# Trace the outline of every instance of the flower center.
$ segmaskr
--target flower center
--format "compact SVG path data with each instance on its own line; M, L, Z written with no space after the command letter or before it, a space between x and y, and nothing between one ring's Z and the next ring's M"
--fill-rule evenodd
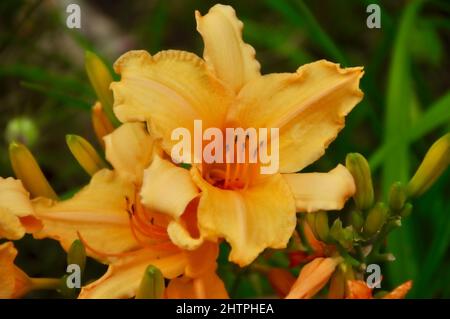
M240 189L245 189L251 185L259 174L260 164L258 160L258 144L252 143L249 140L248 134L243 141L237 138L232 145L224 143L223 158L222 163L202 163L202 175L205 180L216 187L233 190Z

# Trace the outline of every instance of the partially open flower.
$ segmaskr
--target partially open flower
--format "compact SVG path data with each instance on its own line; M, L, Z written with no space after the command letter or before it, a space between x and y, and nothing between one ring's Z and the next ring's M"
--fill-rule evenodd
M59 241L67 251L75 239L80 239L86 248L87 254L109 265L108 271L98 280L81 289L80 298L129 298L135 296L147 266L152 265L160 269L165 278L172 279L177 278L176 282L168 287L167 293L174 296L185 296L188 291L194 293L190 298L197 296L198 291L188 289L193 283L197 286L206 279L215 283L214 287L207 286L206 297L213 287L213 296L227 296L222 282L215 273L218 250L218 243L204 242L193 251L186 251L174 245L168 235L169 217L147 208L141 201L139 194L141 189L144 170L152 161L155 150L152 139L142 123L125 123L105 138L106 156L115 170L102 169L94 174L89 184L71 198L64 201L56 201L46 198L38 198L33 201L36 216L43 222L43 229L33 234L37 238L49 237ZM183 219L184 225L196 225L195 220L190 220L189 216L195 218L195 214L187 213ZM181 274L185 277L181 282L177 279ZM184 291L177 295L177 287Z

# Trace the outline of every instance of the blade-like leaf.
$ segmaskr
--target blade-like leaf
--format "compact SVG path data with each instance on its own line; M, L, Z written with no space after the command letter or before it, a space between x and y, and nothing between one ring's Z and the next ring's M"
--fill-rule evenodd
M410 127L410 113L414 97L411 85L409 49L409 40L416 16L424 1L416 0L409 3L403 11L395 40L388 77L387 95L386 104L384 142L389 143L395 136L399 141L397 147L391 150L384 160L382 176L382 188L385 196L388 192L391 184L396 181L406 182L409 177L409 149L408 138ZM388 241L388 250L396 256L396 261L388 265L389 279L395 284L402 282L409 278L414 279L417 274L418 268L414 242L414 220L410 217L401 228L390 235Z

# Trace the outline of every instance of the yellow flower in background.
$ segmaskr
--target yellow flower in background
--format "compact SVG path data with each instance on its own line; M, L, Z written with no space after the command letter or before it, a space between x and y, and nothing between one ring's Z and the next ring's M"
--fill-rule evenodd
M0 245L0 299L20 298L31 290L31 279L21 270L13 263L17 255L17 251L14 246L11 242L7 242Z
M123 55L114 65L115 71L121 75L121 81L110 84L114 94L114 112L121 122L146 122L153 139L160 141L164 154L159 154L143 175L142 202L149 209L172 217L167 230L171 239L178 246L187 249L196 249L206 240L216 241L224 237L231 245L230 260L242 266L249 264L266 248L285 248L296 224L296 212L309 212L340 209L355 190L354 181L346 168L340 165L328 173L295 174L323 155L327 147L344 126L344 118L363 97L358 85L363 72L361 67L341 69L337 64L322 60L302 66L296 72L261 75L254 49L242 40L242 25L231 6L216 5L204 16L196 12L197 28L204 40L204 60L189 52L171 50L160 52L153 56L144 51L132 51ZM259 164L213 164L193 165L190 172L175 165L168 158L175 143L170 136L176 128L185 128L193 132L195 120L202 120L203 128L217 128L223 131L227 128L279 128L279 142L280 163L278 173L266 175L259 174ZM187 229L184 216L187 205L195 205L197 224L196 235Z
M6 242L0 245L0 299L9 299L20 298L24 296L28 293L35 290L54 290L60 287L60 280L53 278L34 278L30 277L23 271L19 267L14 264L15 259L18 253L12 242Z
M25 189L21 181L11 178L4 178L0 177L0 239L4 238L12 240L16 240L22 238L26 232L31 232L39 228L40 225L34 216L34 211L30 201L29 194Z
M79 298L129 298L135 296L147 266L152 265L160 269L164 277L171 279L176 278L174 283L170 282L167 292L168 297L184 296L191 298L206 296L210 298L223 298L227 296L224 286L215 273L218 244L207 242L192 251L185 251L172 244L167 233L168 217L152 211L143 206L139 199L143 170L151 163L154 150L152 140L144 125L139 123L128 123L121 126L105 137L106 157L115 170L101 169L94 174L89 184L70 199L63 201L56 201L46 198L38 198L32 201L36 216L43 224L42 229L33 234L37 239L49 237L59 241L63 247L67 251L74 240L79 238L84 244L90 256L109 265L108 271L101 278L82 289ZM205 286L203 290L189 290L195 282L196 287ZM211 280L217 283L213 287L206 286L205 282ZM186 291L193 292L187 296ZM181 274L183 279L178 279Z

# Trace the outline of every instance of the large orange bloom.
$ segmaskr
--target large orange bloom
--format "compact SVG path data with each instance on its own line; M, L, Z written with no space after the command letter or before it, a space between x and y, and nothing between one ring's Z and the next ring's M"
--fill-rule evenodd
M108 271L98 280L81 289L80 298L129 298L135 295L147 266L152 265L158 267L166 278L172 279L177 278L169 287L175 287L168 290L168 298L185 297L194 298L199 297L222 298L228 297L224 285L215 273L218 248L217 243L205 242L195 250L186 251L176 246L171 242L167 233L168 217L155 212L142 205L139 195L142 184L143 169L151 163L154 151L152 138L148 134L143 124L132 123L121 126L105 138L106 155L114 170L102 169L95 174L89 184L71 198L60 202L45 198L38 198L32 201L36 217L40 219L43 225L42 229L32 234L37 238L49 237L59 241L66 251L75 239L80 238L85 245L89 255L109 265ZM211 280L216 284L201 291L189 289L194 285L198 286L206 280ZM178 278L182 274L183 282Z
M242 40L242 22L238 20L233 9L228 6L216 5L204 16L196 12L197 28L205 41L204 60L189 52L171 50L160 52L153 56L144 51L131 51L119 58L113 66L122 79L111 84L114 95L114 112L121 122L146 122L152 136L160 141L164 153L150 165L143 177L142 201L148 208L172 217L168 228L169 236L175 244L186 249L196 249L206 240L216 241L223 237L231 244L230 260L242 266L249 264L266 248L285 248L296 224L296 212L341 209L347 198L354 194L355 186L350 174L341 164L328 173L294 174L319 158L344 125L344 118L363 97L358 85L363 72L360 67L342 69L336 64L322 60L302 66L294 73L260 74L260 66L255 57L255 50ZM194 120L202 120L203 129L216 128L225 133L226 128L279 128L279 171L273 174L260 175L261 163L248 164L194 164L189 172L177 166L167 159L176 143L172 138L173 129L186 128L194 136ZM198 236L193 236L186 228L183 221L184 209L195 197L199 197L197 212ZM224 157L230 149L237 149L235 144L224 150ZM264 147L275 141L266 140ZM247 154L260 149L255 150L245 149ZM181 156L176 161L186 158Z

